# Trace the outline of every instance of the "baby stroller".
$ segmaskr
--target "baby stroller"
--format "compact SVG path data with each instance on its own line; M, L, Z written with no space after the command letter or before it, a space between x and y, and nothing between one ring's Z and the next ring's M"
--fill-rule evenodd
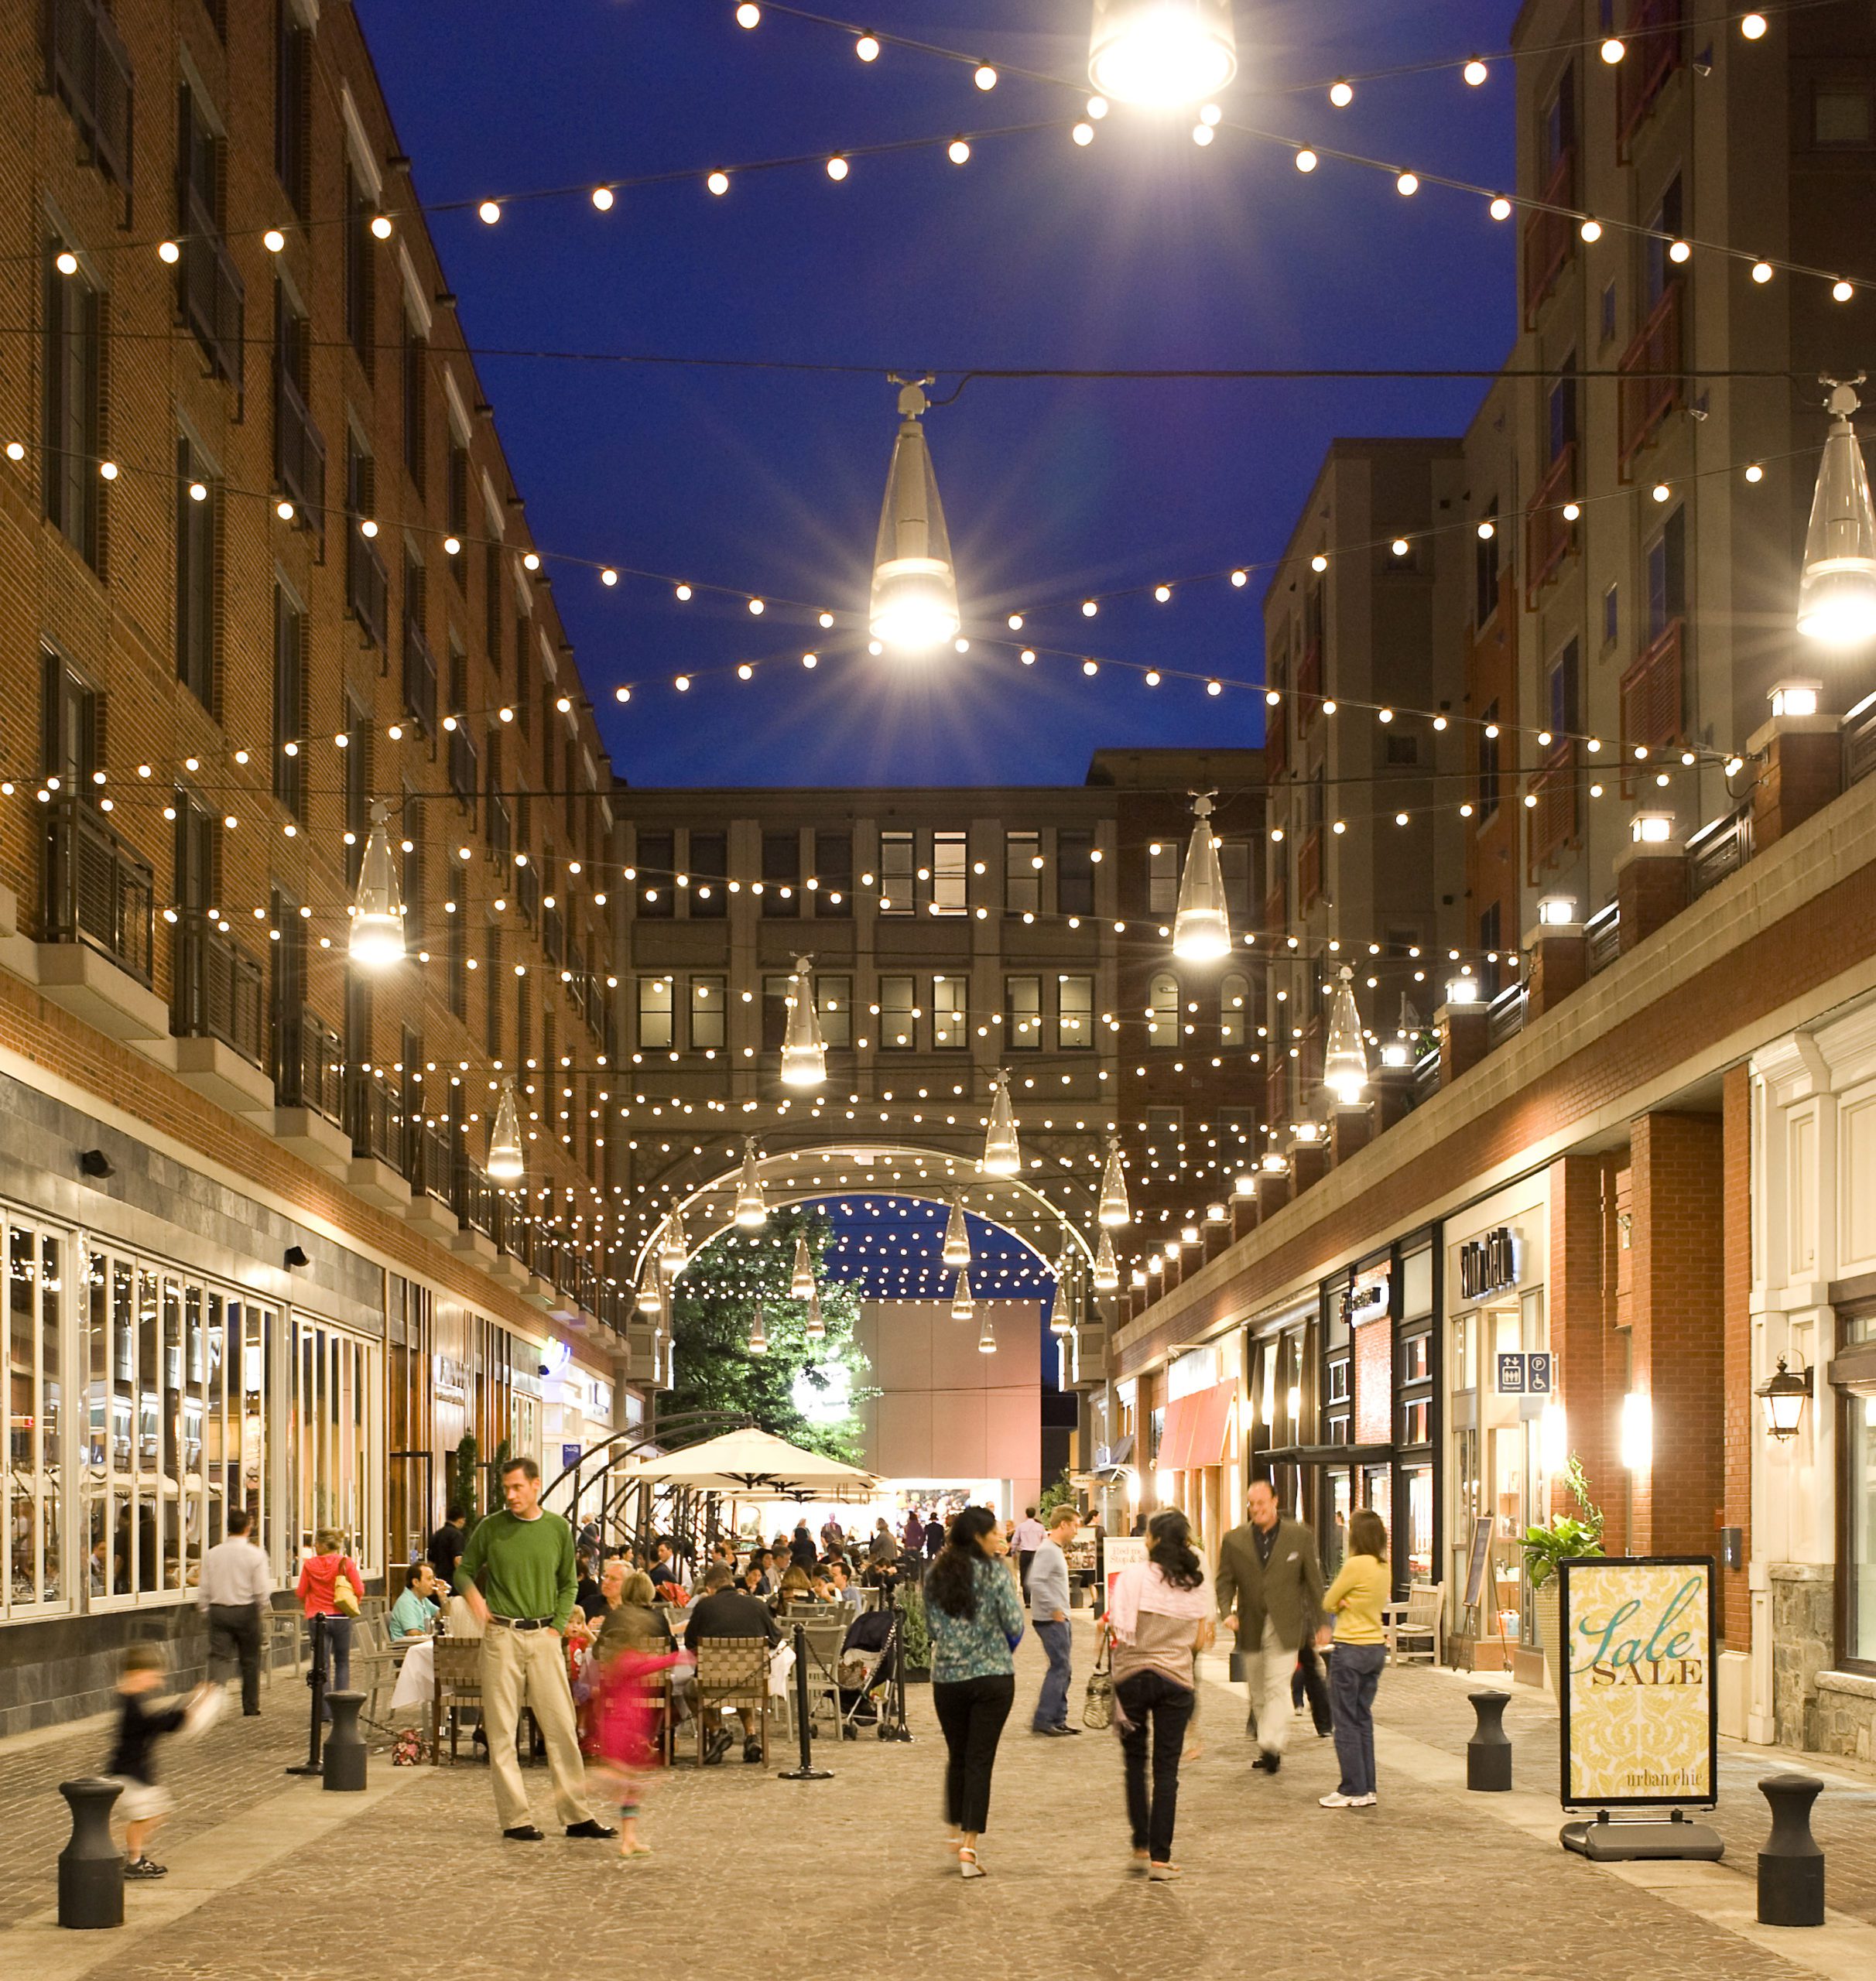
M841 1738L857 1740L861 1724L877 1723L882 1740L890 1737L877 1695L892 1679L899 1652L899 1619L896 1608L862 1612L848 1628L843 1639L834 1675L837 1694Z

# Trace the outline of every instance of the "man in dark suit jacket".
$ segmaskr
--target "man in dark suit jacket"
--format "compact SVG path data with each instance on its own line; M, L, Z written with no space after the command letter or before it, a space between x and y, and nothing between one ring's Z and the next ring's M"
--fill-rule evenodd
M694 1653L700 1641L712 1638L762 1638L772 1647L780 1641L779 1627L766 1605L752 1595L731 1587L728 1569L714 1566L705 1576L705 1594L692 1605L686 1622L685 1646ZM755 1709L738 1709L744 1728L745 1763L759 1764L763 1756L755 1726ZM718 1764L732 1743L732 1736L721 1728L713 1736L706 1751L706 1764Z
M1313 1634L1320 1614L1324 1586L1315 1538L1307 1525L1280 1515L1273 1487L1260 1479L1248 1489L1248 1522L1229 1531L1221 1545L1215 1582L1220 1617L1237 1632L1238 1647L1246 1661L1249 1695L1256 1719L1260 1751L1255 1766L1273 1775L1281 1765L1291 1712L1291 1679L1300 1645Z

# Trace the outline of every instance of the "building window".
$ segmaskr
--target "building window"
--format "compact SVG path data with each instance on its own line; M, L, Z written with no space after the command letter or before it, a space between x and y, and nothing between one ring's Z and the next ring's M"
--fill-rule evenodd
M1549 727L1557 742L1565 744L1580 728L1578 644L1573 638L1556 655L1547 670L1546 697Z
M466 918L460 902L456 912L446 915L448 994L450 1011L460 1021L467 1019L468 962Z
M762 980L760 1049L765 1052L779 1052L786 1041L788 1011L793 993L793 979L788 975L773 974L765 976Z
M57 271L56 256L69 250L66 243L55 236L46 243L45 269L42 484L45 515L94 569L101 569L101 492L104 486L97 469L101 446L102 404L101 297L81 266L69 276Z
M1066 1051L1086 1051L1094 1046L1094 979L1090 975L1061 974L1057 980L1057 1049Z
M894 830L880 833L879 904L881 914L909 915L914 912L914 836L909 832Z
M1648 642L1651 645L1685 613L1685 510L1676 507L1645 551Z
M177 443L176 606L176 642L177 676L204 707L214 713L221 495L219 479L212 467L186 437Z
M404 460L413 484L420 496L425 492L427 451L427 411L429 387L428 344L426 333L407 312L405 318L402 363L402 410Z
M1843 1396L1844 1592L1843 1662L1866 1672L1876 1671L1876 1386L1860 1382L1857 1389ZM1850 1322L1849 1333L1876 1339L1870 1320Z
M1004 1012L1005 1050L1038 1050L1042 1043L1040 977L1033 975L1007 976L1005 980Z
M1547 391L1547 424L1548 461L1555 464L1577 440L1578 381L1576 357L1573 351L1559 368Z
M1478 968L1487 999L1494 997L1501 985L1499 956L1501 925L1501 903L1495 900L1481 912L1479 919L1479 947L1484 953Z
M1839 83L1820 83L1815 88L1813 101L1813 135L1817 147L1867 148L1872 142L1871 97L1867 87Z
M1598 323L1600 340L1605 344L1613 340L1616 336L1617 319L1616 290L1615 283L1612 280L1605 284L1600 293Z
M964 915L967 911L968 838L964 832L934 832L932 839L930 902L933 914L947 916Z
M884 1050L912 1050L916 1049L916 980L909 975L888 975L879 978L879 1047Z
M851 977L844 974L816 974L813 979L816 1011L824 1045L830 1049L847 1049L852 1045L851 1004Z
M1229 973L1221 979L1219 989L1220 1008L1219 1040L1221 1049L1241 1048L1245 1044L1247 1017L1250 1007L1250 986L1248 978L1239 973Z
M9 1500L5 1535L0 1535L0 1617L72 1606L73 1592L61 1572L70 1507L60 1503L61 1481L68 1473L61 1447L70 1391L64 1363L63 1233L42 1230L8 1216L3 1221L8 1276L7 1367L9 1387ZM94 1551L93 1594L100 1594L98 1554ZM99 1473L87 1468L87 1489L96 1494ZM92 1523L101 1529L104 1523L94 1502Z
M313 36L299 19L290 0L276 0L278 23L275 102L276 173L295 210L303 219L307 217L310 206Z
M1489 623L1498 609L1500 594L1500 546L1496 521L1498 512L1495 501L1485 512L1485 521L1491 525L1490 534L1474 536L1474 627L1481 630Z
M799 914L798 894L800 879L800 834L796 830L764 831L762 837L762 874L764 887L761 914L766 919L794 917Z
M181 318L197 337L216 374L238 385L242 363L244 289L224 236L224 140L191 87L186 83L180 90L178 128L177 200L180 258L176 265L177 298Z
M375 371L376 240L370 231L374 214L372 198L348 160L346 173L344 276L347 333L368 377Z
M65 789L89 799L94 789L93 774L100 766L100 696L60 653L43 647L42 767L46 775L60 777Z
M814 877L818 884L814 894L813 913L820 919L851 917L853 881L852 833L847 830L816 830L813 842Z
M1056 912L1066 916L1092 916L1095 912L1094 877L1094 833L1086 829L1060 829L1056 834Z
M1178 1044L1179 1035L1179 995L1177 980L1170 972L1154 973L1149 982L1147 1013L1149 1045L1153 1048L1171 1049Z
M720 1051L726 1046L726 982L722 977L693 976L690 980L689 1038L690 1049L694 1051Z
M954 975L935 975L933 980L932 1009L933 1043L934 1049L961 1049L967 1045L969 1030L969 985L967 977Z
M641 1050L669 1050L674 1044L673 1026L673 980L668 977L641 977L638 981L638 1040Z
M1216 844L1230 925L1242 932L1251 925L1252 910L1251 889L1251 860L1250 844L1242 840L1220 840Z
M674 834L669 830L647 831L641 830L637 835L637 915L641 919L673 919L676 890L672 883L675 861Z
M500 1057L502 1045L502 932L499 925L491 921L484 927L482 965L485 979L484 1046L489 1058Z
M1039 912L1041 908L1041 837L1038 831L1005 833L1005 911L1008 913Z
M1166 840L1152 842L1148 847L1148 910L1150 914L1170 915L1176 910L1181 850L1175 841Z
M1498 708L1495 700L1487 708L1478 736L1477 808L1481 819L1494 816L1499 803L1501 737L1487 732L1497 722Z
M1605 652L1613 649L1618 644L1620 628L1620 608L1619 584L1611 583L1604 594L1602 609L1602 642Z
M721 832L692 832L688 835L688 867L687 915L693 919L726 919L728 907L727 834Z
M1391 728L1386 735L1383 760L1388 768L1411 768L1418 765L1418 737L1410 733L1402 733Z
M382 1446L381 1352L377 1345L312 1319L295 1315L292 1321L293 1419L289 1487L293 1499L288 1533L291 1564L312 1551L318 1530L330 1525L340 1530L345 1548L367 1575L382 1565L382 1546L375 1522Z
M1672 282L1677 279L1676 266L1668 259L1669 246L1681 236L1683 227L1682 182L1677 173L1665 186L1662 199L1648 221L1649 231L1644 237L1644 271L1645 306L1651 313Z
M306 660L307 614L278 580L274 588L273 661L274 688L272 782L275 796L300 820L306 816L306 741L310 730Z

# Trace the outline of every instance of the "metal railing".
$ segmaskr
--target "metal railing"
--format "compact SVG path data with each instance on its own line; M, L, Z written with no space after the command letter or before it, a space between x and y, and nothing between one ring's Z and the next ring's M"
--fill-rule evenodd
M1562 515L1563 507L1575 496L1576 475L1576 446L1573 441L1565 443L1544 474L1527 512L1527 603L1533 603L1545 584L1553 577L1575 543L1576 526Z
M542 946L549 962L557 967L562 963L564 949L564 919L560 908L556 905L546 908L542 916Z
M42 30L47 90L67 104L85 149L113 182L128 193L132 184L134 78L129 58L103 0L43 0Z
M217 374L238 386L241 380L245 288L219 226L198 193L191 188L184 190L181 203L180 257L177 269L178 305L183 321L196 336Z
M1846 787L1876 772L1876 695L1864 698L1843 718L1842 730L1844 754L1843 778Z
M473 811L478 793L478 753L462 720L459 717L457 727L450 732L447 755L448 773L451 791L460 803Z
M1669 412L1683 402L1685 389L1683 316L1683 282L1675 279L1668 286L1618 362L1618 455L1621 470L1625 477L1635 457L1654 436Z
M1554 164L1549 178L1539 196L1539 204L1525 223L1524 238L1524 305L1527 327L1532 327L1535 313L1552 290L1573 250L1576 231L1570 210L1575 204L1575 155L1573 147L1566 147Z
M1588 974L1594 976L1617 960L1620 954L1619 906L1613 902L1590 917L1585 925Z
M82 943L94 949L146 987L153 980L154 881L152 868L119 838L98 813L75 794L65 792L51 803L45 824L44 921L46 940L53 943Z
M1729 816L1703 828L1688 842L1689 895L1697 898L1743 866L1752 854L1752 808L1748 802Z
M1431 1099L1440 1089L1442 1056L1436 1048L1421 1056L1415 1063L1413 1072L1413 1093L1416 1106Z
M325 525L324 513L327 457L325 445L296 381L276 356L275 362L275 467L277 484L313 531L323 555Z
M492 1240L496 1237L501 1200L486 1175L464 1158L457 1165L454 1202L463 1225Z
M344 1042L338 1034L310 1010L304 1008L289 1015L276 1027L275 1079L277 1103L282 1107L304 1108L317 1113L337 1125L347 1122Z
M1631 763L1634 749L1641 746L1653 751L1681 741L1684 729L1683 632L1683 621L1676 617L1645 648L1621 677L1619 689L1624 763Z
M1494 1050L1518 1035L1522 1029L1525 1013L1525 990L1522 984L1512 984L1491 1000L1487 1010L1488 1049Z
M402 687L404 707L430 737L436 734L438 685L436 662L420 624L407 614L402 627Z
M402 1110L398 1096L389 1086L361 1071L349 1074L347 1086L346 1124L351 1136L354 1155L372 1157L402 1173Z
M405 1173L414 1192L453 1205L456 1201L454 1156L450 1141L445 1132L432 1124L413 1122L409 1124Z
M1648 115L1666 80L1683 62L1683 0L1638 0L1630 10L1629 27L1624 37L1629 52L1618 73L1618 155L1626 162L1630 140Z
M258 1069L262 1063L265 1040L265 981L262 967L204 910L185 911L175 927L172 1023L176 1037L219 1039Z
M347 604L368 640L382 650L387 642L389 587L385 564L374 542L361 533L358 517L349 519L347 547Z

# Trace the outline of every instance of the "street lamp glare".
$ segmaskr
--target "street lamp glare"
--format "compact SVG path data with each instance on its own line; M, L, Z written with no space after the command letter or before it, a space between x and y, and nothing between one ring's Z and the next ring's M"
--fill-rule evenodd
M1088 74L1092 85L1103 95L1119 102L1169 110L1191 106L1214 95L1228 84L1236 71L1237 60L1231 0L1094 0Z

